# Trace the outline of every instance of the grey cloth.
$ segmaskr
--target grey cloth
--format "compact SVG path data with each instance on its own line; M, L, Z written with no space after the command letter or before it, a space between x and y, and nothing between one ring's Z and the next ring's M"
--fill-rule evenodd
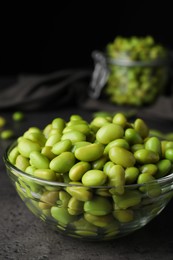
M17 77L15 81L9 80L8 86L0 85L0 109L20 109L24 110L45 109L45 105L47 109L56 107L60 107L65 105L76 104L82 102L83 98L86 98L87 92L87 87L90 80L91 71L87 70L64 70L56 72L45 75L22 75Z

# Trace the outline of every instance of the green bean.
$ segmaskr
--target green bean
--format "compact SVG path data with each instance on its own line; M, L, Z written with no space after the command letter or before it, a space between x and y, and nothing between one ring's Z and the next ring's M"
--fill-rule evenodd
M109 152L109 156L112 162L114 162L114 163L122 166L126 168L126 167L130 167L135 165L136 160L133 154L129 151L121 147L112 147ZM126 158L125 160L123 159Z
M97 131L96 136L97 141L103 144L107 144L112 141L118 138L122 138L124 134L124 130L123 127L117 124L110 123L108 124L103 126Z
M53 206L51 209L51 213L52 217L56 219L59 223L61 225L65 225L65 226L71 223L72 222L74 222L77 218L78 217L74 215L70 215L68 212L68 210L62 207L61 208L59 207Z
M124 128L126 127L127 123L127 119L125 115L121 113L116 113L113 118L112 121L112 122L121 126Z
M69 171L69 178L73 181L80 181L85 172L91 169L91 167L90 163L81 161L72 166L70 170Z
M140 204L142 196L141 195L139 191L135 190L127 190L121 195L117 194L113 195L113 199L115 203L116 207L118 207L120 209L126 209Z
M135 183L139 174L140 173L138 168L136 167L129 167L125 169L125 183L127 184L131 184Z
M39 203L40 204L38 204L41 209L49 209L55 204L59 197L59 192L57 191L45 191L41 196Z
M34 172L34 176L39 178L51 181L56 181L57 177L56 178L56 174L53 170L49 169L36 169Z
M134 212L130 209L116 209L113 213L113 215L116 219L122 223L127 223L133 220L134 218Z
M143 164L157 163L159 160L159 154L154 152L150 150L145 149L141 149L137 151L134 154L134 156L137 162Z
M77 200L82 201L86 201L91 200L93 195L89 188L81 186L80 188L80 185L82 184L76 184L74 183L77 186L68 186L66 189L66 190L71 196L76 198ZM72 184L73 184L73 183L69 183Z
M66 133L63 134L61 140L65 140L67 139L71 140L72 144L77 143L75 142L85 141L86 139L85 133L84 135L82 132L75 130L71 130L73 131L70 131Z
M83 213L84 207L84 202L76 199L77 198L72 197L69 201L68 206L68 211L70 215L79 215Z
M41 148L39 144L32 141L28 139L24 138L23 138L19 141L18 145L18 149L19 153L25 157L29 158L30 154L32 151L36 151L40 152Z
M58 142L54 144L51 151L56 155L59 155L64 152L69 151L70 151L70 150L72 146L72 142L70 140L66 139L67 140L63 140Z
M102 216L96 216L88 213L84 213L84 218L90 223L98 227L105 227L109 226L109 225L113 220L113 216L110 214Z
M125 177L125 173L124 168L120 165L115 165L113 166L112 166L110 170L109 170L107 174L108 176L108 185L116 187L114 189L114 193L115 192L119 194L123 194L124 192ZM113 189L112 190L113 192Z
M50 163L49 167L53 170L60 173L64 173L68 172L75 163L75 157L73 153L71 152L64 152L62 153L51 160Z
M16 159L15 166L20 169L20 170L25 171L26 169L29 165L29 159L25 157L20 154L19 154Z
M0 138L4 140L10 139L10 138L14 137L14 131L11 129L5 129L7 130L3 130L0 134Z
M86 201L84 204L84 211L87 213L91 214L95 216L101 216L108 215L112 210L112 206L111 202L107 199L103 197L97 196L96 196L90 201Z
M92 169L94 170L90 170L84 173L84 175L82 177L82 182L84 186L100 186L105 184L107 179L107 177L106 175L103 171L99 170L95 169L97 170Z
M13 113L12 116L13 120L16 121L22 121L24 118L24 113L21 111L17 111Z
M44 155L37 151L32 151L30 154L30 164L36 168L44 169L48 169L49 167L50 160Z
M98 159L103 155L104 147L102 144L98 143L94 143L92 144L86 145L78 148L76 149L74 155L75 153L75 156L78 160L85 161L89 162L94 161Z

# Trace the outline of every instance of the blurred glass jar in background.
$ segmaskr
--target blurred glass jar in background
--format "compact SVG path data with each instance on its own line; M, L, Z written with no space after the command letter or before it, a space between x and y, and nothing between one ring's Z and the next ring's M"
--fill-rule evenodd
M93 98L97 99L102 95L108 99L112 103L120 105L124 105L141 106L154 103L160 94L164 93L166 85L168 81L170 72L170 53L164 46L157 44L151 36L145 37L132 37L128 38L118 37L111 43L108 44L104 53L95 50L92 55L95 65L90 86L90 91L89 95Z

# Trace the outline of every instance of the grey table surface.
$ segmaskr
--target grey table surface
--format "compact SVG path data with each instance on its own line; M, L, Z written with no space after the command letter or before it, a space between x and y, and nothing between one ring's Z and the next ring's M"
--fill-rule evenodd
M43 222L34 216L26 207L17 194L8 177L5 168L2 157L5 150L10 141L0 141L0 260L10 259L11 260L44 260L48 259L53 260L79 259L80 260L99 259L136 260L173 260L173 201L170 201L166 208L154 219L144 227L128 236L105 242L91 242L67 237L53 231ZM71 114L80 114L90 121L92 112L71 108L66 108L51 112L33 112L27 113L24 121L20 123L12 123L11 116L11 112L1 113L0 114L6 117L11 127L16 131L17 135L21 134L31 126L37 126L41 128L50 122L56 116L61 116L67 120ZM150 127L157 128L166 132L173 130L173 121L156 120L153 118L146 118Z

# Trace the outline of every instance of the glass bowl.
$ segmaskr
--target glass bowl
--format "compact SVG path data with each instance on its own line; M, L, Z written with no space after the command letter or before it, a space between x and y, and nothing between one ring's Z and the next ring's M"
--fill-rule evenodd
M50 181L34 177L16 168L10 161L8 157L10 152L17 143L13 143L7 150L3 157L8 175L18 194L30 211L49 226L55 230L68 236L86 240L96 241L109 240L121 237L129 234L143 227L160 213L165 207L173 196L173 173L159 179L142 184L131 184L123 186L89 186L79 185L78 183L68 184L60 182Z
M106 45L104 51L93 51L92 56L94 63L94 68L90 85L89 95L93 98L103 98L113 104L131 106L139 107L153 104L159 96L167 93L168 83L171 79L172 55L172 51L156 41L152 36L140 37L135 36L127 37L117 36L114 40Z

